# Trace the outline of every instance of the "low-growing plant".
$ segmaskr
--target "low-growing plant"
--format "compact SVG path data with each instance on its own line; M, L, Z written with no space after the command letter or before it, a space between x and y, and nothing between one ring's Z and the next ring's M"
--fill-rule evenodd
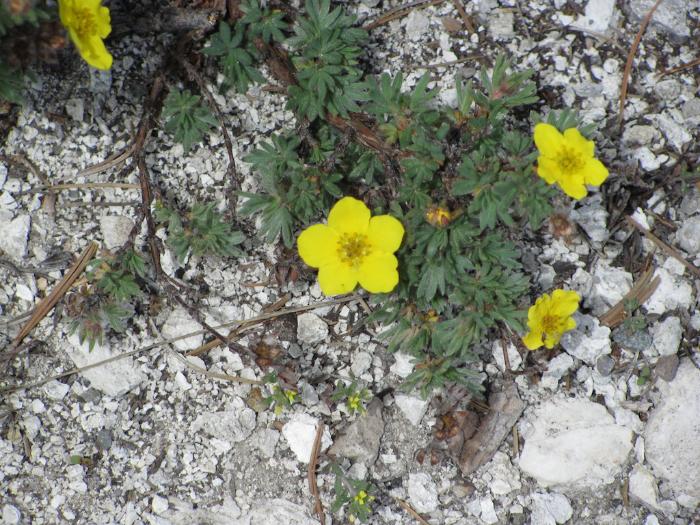
M331 396L332 401L343 402L351 414L364 414L366 411L365 404L372 399L372 395L366 387L359 387L357 381L346 384L342 381L337 381L335 390Z
M195 203L190 211L182 217L176 212L165 207L161 203L157 203L155 211L155 217L157 221L166 226L168 233L168 242L180 262L184 261L190 253L195 256L209 255L226 256L242 256L243 252L238 247L246 238L241 232L233 230L230 226L215 209L215 203L204 204Z
M217 125L217 121L206 106L202 105L200 96L191 94L189 90L180 91L171 90L164 102L163 115L166 119L165 129L174 135L175 140L182 144L185 152L189 151L194 144L202 141L204 134Z
M339 512L342 508L346 507L345 511L348 516L351 523L357 520L364 522L370 517L372 509L371 504L375 498L372 494L375 488L367 481L354 479L347 476L337 464L332 464L331 469L335 476L334 489L334 500L331 506L331 511L335 513Z

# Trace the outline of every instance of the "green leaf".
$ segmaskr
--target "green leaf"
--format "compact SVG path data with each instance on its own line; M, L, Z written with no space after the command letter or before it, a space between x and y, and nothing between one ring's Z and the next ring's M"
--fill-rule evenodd
M164 103L163 115L166 119L165 130L175 135L175 139L182 144L185 152L189 151L192 145L201 141L204 133L208 132L213 127L219 124L207 108L201 105L199 96L190 94L189 90L179 91L171 90Z

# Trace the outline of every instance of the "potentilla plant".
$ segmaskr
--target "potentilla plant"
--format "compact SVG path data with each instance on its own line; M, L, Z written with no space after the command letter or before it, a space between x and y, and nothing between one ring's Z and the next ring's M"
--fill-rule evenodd
M307 1L306 12L290 30L291 63L297 66L298 81L289 87L289 105L309 133L281 133L245 158L261 176L259 193L244 193L243 214L260 215L268 241L280 236L288 248L296 244L301 260L317 270L320 288L327 295L345 294L361 288L369 292L376 307L373 319L388 325L389 350L409 353L417 366L403 386L416 387L426 396L433 388L456 382L478 394L482 387L473 364L485 342L502 326L524 337L523 345L530 349L555 346L562 334L576 325L570 315L578 308L578 295L562 290L541 297L527 314L531 284L522 270L519 247L524 241L524 232L537 230L552 211L552 199L559 191L576 200L586 197L588 188L601 185L609 175L603 163L595 157L595 144L586 138L592 129L582 126L572 111L552 112L545 118L531 114L534 132L512 117L513 110L537 103L531 71L515 71L505 57L499 57L491 68L484 68L477 83L456 80L457 108L441 105L429 74L407 87L402 75L363 76L358 66L359 51L367 37L362 31L351 31L353 20L325 2ZM337 124L339 116L358 121L373 134L372 141L348 134Z

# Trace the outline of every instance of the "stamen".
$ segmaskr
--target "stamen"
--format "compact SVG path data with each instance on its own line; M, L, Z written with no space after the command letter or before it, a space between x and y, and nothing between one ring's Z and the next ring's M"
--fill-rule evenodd
M82 9L76 9L75 12L76 23L74 27L76 32L81 38L96 33L96 27L95 18L90 10L84 8Z
M567 173L573 173L579 171L585 165L585 161L581 153L567 146L562 146L557 160L562 170Z
M366 235L358 233L343 233L338 243L338 255L342 262L354 267L358 267L362 261L370 252L371 247L369 243Z

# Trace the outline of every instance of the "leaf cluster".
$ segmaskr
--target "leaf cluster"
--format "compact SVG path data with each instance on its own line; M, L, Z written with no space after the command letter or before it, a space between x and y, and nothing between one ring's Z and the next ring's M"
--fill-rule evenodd
M4 1L0 3L0 37L4 36L13 28L27 23L37 28L40 22L50 19L50 16L46 10L36 6L32 6L27 9L22 9L17 12L11 11L8 4Z
M367 481L354 479L347 476L337 464L332 464L331 468L335 476L334 487L334 500L331 506L331 512L336 513L342 508L347 505L346 512L355 519L364 522L368 520L371 514L371 503L375 498L371 495L374 491L374 487Z
M157 205L155 212L155 219L167 227L168 235L168 242L180 262L183 262L190 253L195 256L210 255L239 257L245 255L238 246L246 239L241 232L232 230L231 226L223 220L222 216L215 209L215 203L202 204L196 202L190 211L182 218L175 212L165 207L161 204Z
M338 381L335 389L331 396L331 400L344 402L351 414L361 413L362 414L366 412L365 405L368 401L372 399L372 395L368 389L364 387L360 387L356 381L346 384L342 381Z
M200 96L191 94L189 90L180 91L171 90L164 102L163 114L166 119L165 129L174 135L176 141L182 143L185 153L189 151L193 144L201 141L204 134L218 123L207 107L202 105Z
M338 7L331 10L329 0L305 0L306 17L300 17L294 27L294 35L286 42L296 52L291 58L297 71L298 85L291 85L288 90L289 96L288 107L301 116L313 121L329 112L334 115L347 116L348 112L359 111L359 102L368 100L367 84L362 80L363 73L358 64L358 58L361 53L361 47L367 40L366 31L353 27L356 17L347 15Z
M239 92L244 93L251 84L264 82L264 77L254 66L254 61L260 58L260 54L248 39L245 39L245 24L237 23L233 28L223 21L219 25L219 31L212 36L210 45L202 50L205 55L217 57L224 79L220 90L225 91L233 87ZM248 14L255 16L252 10ZM250 27L258 27L256 24Z

